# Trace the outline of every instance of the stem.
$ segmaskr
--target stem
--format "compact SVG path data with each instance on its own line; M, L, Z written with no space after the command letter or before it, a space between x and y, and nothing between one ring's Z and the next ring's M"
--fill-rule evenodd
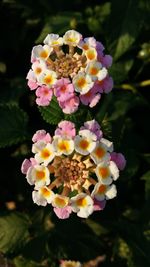
M69 46L69 53L72 57L74 54L74 47L73 46Z

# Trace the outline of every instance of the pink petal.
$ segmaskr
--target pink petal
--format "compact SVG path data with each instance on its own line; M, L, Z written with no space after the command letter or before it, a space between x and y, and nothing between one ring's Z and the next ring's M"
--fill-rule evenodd
M50 102L48 99L38 98L36 98L36 101L37 105L42 106L48 106Z
M31 90L35 90L38 86L38 84L34 81L28 80L27 84Z
M33 135L32 140L33 142L37 142L41 140L46 142L47 143L51 142L51 137L49 133L45 133L47 132L44 130L39 130Z
M88 105L92 108L93 107L98 103L101 97L99 88L96 83L95 84L89 92L83 95L80 95L80 99L81 101L84 105Z
M22 164L21 167L21 171L23 174L27 174L28 169L32 166L32 165L29 159L25 159Z
M36 165L37 163L35 159L33 158L29 158L31 159L25 159L22 164L21 167L21 171L23 174L27 174L28 169L32 166Z
M106 92L106 94L110 92L112 90L113 86L113 81L112 77L108 76L107 76L104 81L103 86L103 90L105 94Z
M88 121L84 123L84 126L80 127L80 130L82 130L86 129L90 131L96 135L97 136L97 140L99 140L103 135L102 131L100 130L100 126L96 120L90 120L92 121Z
M58 126L58 127L55 131L55 135L59 135L61 136L65 135L63 136L71 137L71 138L75 137L76 133L75 127L74 123L73 123L69 121L63 121L59 123Z
M69 217L72 212L72 208L69 206L62 208L56 208L55 206L54 211L55 213L59 219L65 219L69 218Z
M112 64L113 59L112 58L110 55L105 55L102 60L102 63L104 67L109 68Z
M79 98L76 96L74 96L68 100L64 102L59 102L59 104L62 109L64 113L68 114L75 113L73 112L77 111L79 104Z
M36 92L36 96L41 98L46 99L50 101L53 95L53 90L52 89L45 86L41 86L37 88Z
M95 106L96 106L96 105L99 101L101 97L101 96L102 95L99 94L95 95L91 101L89 106L92 108Z
M74 91L74 87L73 84L71 84L69 79L66 79L62 78L55 86L55 88L54 93L57 98L59 102L63 102L73 97L74 93L73 95Z
M114 161L119 169L122 170L125 168L126 164L126 160L123 154L121 153L112 152L111 155L111 160Z
M95 199L94 200L94 211L99 211L104 209L106 204L106 200L100 201L99 201Z

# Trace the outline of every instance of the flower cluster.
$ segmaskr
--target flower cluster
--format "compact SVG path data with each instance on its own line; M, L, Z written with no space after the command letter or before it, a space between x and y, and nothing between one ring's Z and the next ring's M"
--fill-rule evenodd
M91 260L87 262L81 263L80 261L66 260L60 260L60 264L59 267L98 267L101 263L105 261L106 258L105 255L103 255L96 257L97 258Z
M77 261L65 260L61 260L59 267L82 267L82 266L81 262Z
M75 112L78 108L80 101L85 105L89 105L92 109L99 101L102 93L108 93L112 90L113 84L113 80L108 74L108 69L112 63L112 56L104 54L104 46L93 37L89 37L84 39L80 33L74 30L68 30L62 38L57 34L48 34L44 40L44 44L40 45L34 46L32 50L31 61L32 65L27 75L28 85L31 90L36 90L36 103L41 106L48 106L54 94L60 106L64 113L69 114Z
M76 135L75 125L71 122L67 121L60 121L53 137L44 130L40 130L35 133L32 139L33 143L32 150L35 156L29 159L25 159L22 165L22 173L26 175L26 179L30 185L34 185L34 189L32 195L33 201L38 205L46 206L47 204L51 204L57 216L62 219L69 217L72 212L77 213L77 217L86 218L96 210L101 210L105 207L106 201L115 197L117 193L116 186L112 183L117 180L119 176L119 169L123 169L125 166L125 160L122 154L113 152L113 143L103 137L103 134L98 123L94 120L85 122Z

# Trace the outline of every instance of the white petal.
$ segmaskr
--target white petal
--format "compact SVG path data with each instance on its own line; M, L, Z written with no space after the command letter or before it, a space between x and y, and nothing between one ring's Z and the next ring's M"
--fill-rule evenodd
M104 138L101 138L100 142L106 146L107 147L107 151L112 152L113 150L113 142L110 141Z
M98 164L96 168L95 172L98 178L98 179L102 184L107 185L111 184L112 180L111 175L109 168L109 165L106 163L102 162Z
M45 147L47 143L44 141L40 140L38 141L32 145L32 151L33 153L37 153L43 149L45 148L43 147Z
M74 30L71 30L67 31L63 37L64 43L70 45L75 46L79 43L82 36L80 33Z
M55 195L54 192L47 187L46 186L41 188L40 189L39 191L41 196L45 199L46 199L47 203L49 203L50 204L53 200Z
M102 68L99 72L97 76L98 76L98 80L101 81L105 78L106 78L106 77L108 73L107 69L106 68Z
M54 139L53 143L52 143L54 147L56 152L55 151L56 155L60 155L65 154L63 155L68 155L72 154L72 153L74 150L74 141L71 139L61 138L60 136L56 136Z
M96 145L96 142L92 140L85 137L82 137L77 135L74 140L75 146L75 148L76 152L77 152L82 155L87 155L93 151Z
M53 34L48 34L44 40L44 43L52 47L63 45L63 39L61 36L60 38L58 34L55 34L51 33Z
M69 198L68 197L57 194L56 194L53 199L52 203L53 207L56 207L63 208L67 206L69 202Z
M35 177L32 175L33 167L32 165L31 167L28 168L30 169L28 169L26 177L28 182L30 185L34 185L35 181Z
M33 190L32 195L33 202L40 206L46 206L47 204L46 198L45 200L38 191L34 191Z
M112 198L116 197L117 193L117 190L115 185L114 184L110 186L109 186L107 190L105 196L106 194L106 199L114 199Z
M86 92L87 94L89 90L93 87L94 83L91 78L90 75L86 74L82 72L78 73L75 77L74 75L73 81L73 84L76 92L80 93L82 95L86 94Z
M84 130L80 130L79 133L80 136L86 137L94 141L98 140L97 139L97 137L94 133L87 129L82 129Z
M54 149L53 144L48 143L48 144L35 155L35 158L38 163L43 163L43 165L47 166L54 158L55 157L55 153Z
M92 214L94 210L94 208L92 204L91 206L90 206L87 208L81 208L79 212L77 212L77 216L81 218L88 218L88 216Z
M107 153L107 147L103 144L101 142L97 142L97 144L95 148L90 155L90 156L96 165L97 164L98 164L103 161L109 161L110 157L110 155L111 154Z
M110 168L109 166L111 173L111 174L114 180L117 180L119 176L119 170L116 164L114 163L116 162L110 161Z

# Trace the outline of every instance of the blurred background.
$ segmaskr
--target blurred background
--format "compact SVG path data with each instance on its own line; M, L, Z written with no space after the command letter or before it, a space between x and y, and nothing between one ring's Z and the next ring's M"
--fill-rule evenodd
M146 0L128 0L124 1L116 0L109 1L101 0L76 0L72 1L64 0L38 0L34 1L26 0L1 0L0 7L0 85L0 173L0 267L58 267L60 259L68 259L87 263L87 266L122 267L150 267L150 218L149 214L150 196L150 153L149 149L150 127L150 108L149 104L150 96L150 78L149 74L150 62L150 2ZM127 165L117 182L118 194L117 198L107 203L106 207L103 212L95 213L88 219L81 219L74 216L65 221L57 219L50 208L41 208L33 204L31 197L31 188L27 183L25 177L21 174L20 167L23 160L31 155L31 138L35 131L43 128L53 133L54 127L43 120L42 116L35 103L35 96L27 86L26 76L30 66L30 59L32 47L42 42L48 33L56 33L62 35L69 29L74 29L82 33L84 37L93 36L105 45L105 53L113 55L113 62L110 72L114 80L114 90L108 95L103 96L98 107L92 110L94 116L96 115L100 122L106 138L113 140L116 152L122 152L126 157ZM105 256L99 261L88 262L100 256Z

